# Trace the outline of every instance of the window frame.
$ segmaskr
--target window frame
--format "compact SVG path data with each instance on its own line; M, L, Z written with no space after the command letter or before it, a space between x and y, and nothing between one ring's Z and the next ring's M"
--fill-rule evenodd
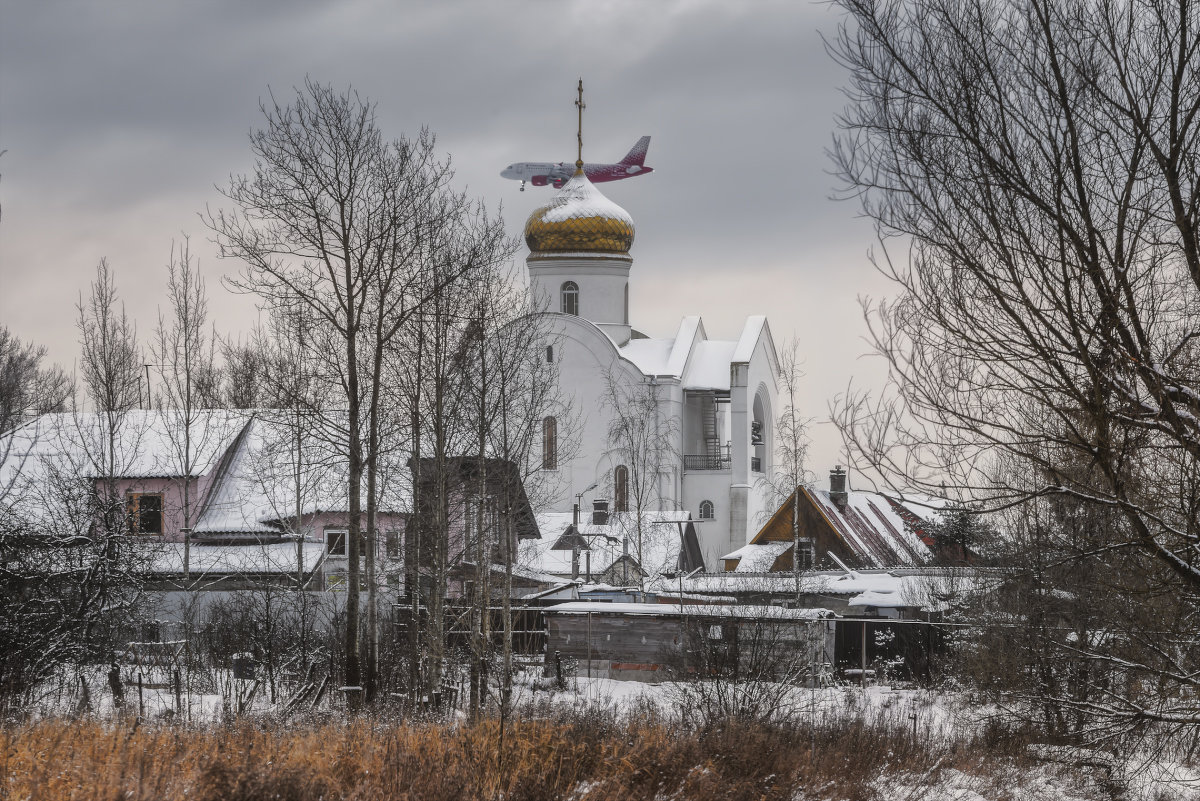
M162 536L165 532L164 493L160 491L152 492L145 492L127 491L126 496L126 509L130 534L134 536ZM158 522L156 531L145 530L143 526L141 502L145 498L157 498L158 508L152 511L157 514Z
M564 282L560 287L560 312L574 316L580 316L580 292L578 284L569 280Z
M613 508L614 512L629 512L628 495L628 466L621 464L614 467L613 478L613 496L614 501Z
M543 418L542 432L543 440L542 469L549 470L558 470L557 433L557 419L553 416L547 416Z

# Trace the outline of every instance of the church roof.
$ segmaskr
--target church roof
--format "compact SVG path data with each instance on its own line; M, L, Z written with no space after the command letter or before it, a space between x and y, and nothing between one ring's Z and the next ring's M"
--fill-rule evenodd
M749 362L758 343L767 332L765 316L749 316L738 340L708 340L701 318L697 315L683 318L675 338L653 338L633 339L617 349L621 356L631 362L644 374L679 379L684 389L728 391L731 385L731 368L733 364Z
M525 238L533 259L539 255L578 252L627 254L633 242L635 231L632 217L622 208L603 195L580 170L564 184L548 204L535 210L528 219L525 228Z

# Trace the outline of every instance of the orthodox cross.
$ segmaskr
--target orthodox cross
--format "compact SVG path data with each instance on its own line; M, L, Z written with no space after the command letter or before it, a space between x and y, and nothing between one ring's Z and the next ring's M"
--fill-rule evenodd
M575 104L578 110L578 128L577 132L578 148L578 154L576 164L577 170L582 170L584 165L582 157L582 125L583 111L586 107L583 98L583 92L582 79L580 77L577 90L578 94Z

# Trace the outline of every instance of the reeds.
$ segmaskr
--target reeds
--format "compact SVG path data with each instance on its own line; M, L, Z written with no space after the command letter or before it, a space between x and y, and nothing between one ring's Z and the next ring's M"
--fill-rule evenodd
M52 720L0 729L5 778L0 794L7 799L49 801L184 801L311 801L337 799L417 799L432 801L467 799L575 799L579 801L668 798L705 800L835 798L856 801L876 798L882 776L931 777L944 768L980 776L980 782L997 786L986 777L997 765L996 745L940 738L930 743L911 733L861 720L841 722L818 730L786 729L751 723L732 723L699 731L685 731L651 715L622 716L611 710L592 708L544 718L509 721L502 731L498 720L452 724L363 720L288 725L248 720L231 725L192 729L167 725L128 725ZM1013 747L1005 758L1011 762L1022 749Z

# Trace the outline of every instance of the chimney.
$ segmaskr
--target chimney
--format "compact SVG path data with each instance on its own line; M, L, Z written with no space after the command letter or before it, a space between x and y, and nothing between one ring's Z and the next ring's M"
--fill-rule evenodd
M840 465L836 465L830 472L830 498L840 511L844 512L847 506L848 500L847 484L846 480L847 474L844 468Z
M608 500L594 500L593 504L592 525L607 525L609 520L608 504Z

